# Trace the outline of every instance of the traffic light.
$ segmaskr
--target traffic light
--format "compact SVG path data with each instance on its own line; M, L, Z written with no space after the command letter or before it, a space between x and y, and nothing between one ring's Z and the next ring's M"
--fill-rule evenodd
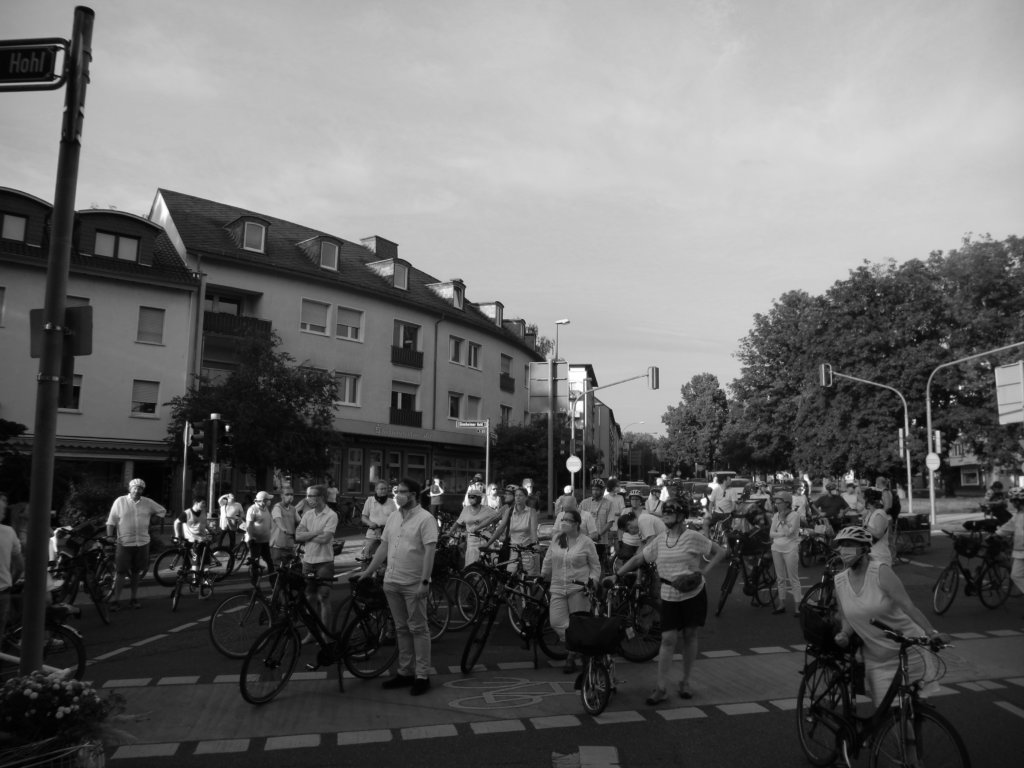
M934 453L942 453L942 432L936 429L934 432Z
M655 366L651 366L648 370L648 384L650 389L655 390L659 389L660 381L660 374L659 367Z
M233 446L234 432L232 425L222 421L221 423L218 447L219 461L223 461L230 459Z
M186 434L189 434L189 446L200 459L208 458L208 443L207 436L210 426L208 420L204 420L190 424L186 423Z

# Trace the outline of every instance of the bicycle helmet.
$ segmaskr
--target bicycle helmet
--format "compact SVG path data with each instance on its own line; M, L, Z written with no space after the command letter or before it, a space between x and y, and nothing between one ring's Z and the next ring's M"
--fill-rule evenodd
M685 515L689 511L682 501L673 498L666 501L663 507L662 513L662 517L670 515L678 514Z
M591 488L605 488L606 484L604 480L600 478L596 478L591 481Z
M517 491L520 490L520 486L513 484L509 484L504 489L506 494L513 494Z
M857 545L863 545L869 547L873 544L873 538L869 531L861 526L848 526L839 531L834 538L833 545L837 547L844 543L851 543Z
M636 498L644 500L644 495L641 490L637 489L633 489L628 492L627 496L629 500Z

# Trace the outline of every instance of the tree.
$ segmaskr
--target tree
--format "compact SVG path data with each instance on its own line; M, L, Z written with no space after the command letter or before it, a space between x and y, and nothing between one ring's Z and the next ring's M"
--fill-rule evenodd
M540 335L537 324L530 324L526 326L527 332L535 335L535 350L541 355L545 357L554 352L554 341L547 337Z
M8 494L11 503L28 499L31 459L30 455L20 452L11 442L22 435L29 429L25 425L0 418L0 490Z
M670 406L662 418L667 427L667 458L674 464L702 465L707 469L715 468L720 456L722 432L727 420L728 408L726 393L720 386L717 377L709 373L700 373L681 387L681 398L679 406Z
M172 457L179 454L185 421L198 422L209 418L210 413L221 413L222 421L231 425L234 443L226 455L217 458L263 478L272 467L294 474L323 475L330 466L330 447L338 442L332 426L337 397L336 380L330 372L305 366L295 366L293 357L279 349L280 340L275 333L268 336L251 335L239 340L239 359L245 362L221 382L204 381L170 402L172 418L168 431Z

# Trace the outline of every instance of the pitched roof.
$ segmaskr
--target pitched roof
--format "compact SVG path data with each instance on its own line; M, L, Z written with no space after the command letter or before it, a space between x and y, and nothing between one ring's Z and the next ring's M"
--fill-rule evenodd
M514 333L496 324L466 298L462 312L427 285L444 282L410 264L408 290L395 288L389 280L366 265L382 260L380 256L363 245L331 233L321 231L261 213L165 189L158 189L157 194L163 201L178 233L187 250L205 261L211 260L270 273L284 273L294 277L305 277L320 284L333 283L341 288L379 297L391 303L411 306L436 314L442 313L519 346L540 361L541 356ZM264 253L245 250L233 238L227 227L241 218L248 218L268 224ZM299 244L320 237L340 243L337 271L325 269L314 263Z

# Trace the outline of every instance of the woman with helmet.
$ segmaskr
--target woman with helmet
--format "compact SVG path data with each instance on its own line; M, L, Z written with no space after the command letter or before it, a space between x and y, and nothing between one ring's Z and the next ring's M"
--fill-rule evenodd
M657 705L667 700L673 656L681 633L683 644L682 656L683 676L677 687L683 699L691 699L690 678L698 650L698 630L705 623L707 611L705 573L726 557L728 550L698 532L687 528L686 521L688 510L685 502L671 497L664 505L662 520L667 528L619 569L613 578L631 572L645 562L657 562L660 585L662 634L658 658L657 686L646 700L647 705ZM702 556L709 554L711 560L704 566Z
M500 541L507 531L509 544L523 547L531 544L536 546L538 542L538 512L536 508L527 506L527 493L524 488L517 486L509 486L506 490L512 490L513 500L511 507L505 507L494 533L481 548L488 547L495 541ZM520 556L525 570L532 575L536 574L538 562L533 553L523 551ZM516 564L514 560L508 564L508 571L515 570Z
M1010 488L1006 495L1007 500L1014 511L1013 516L1000 527L1000 532L1013 534L1011 579L1021 593L1024 593L1024 488L1017 486Z
M862 640L868 691L876 707L880 704L898 667L898 644L886 638L881 630L871 624L872 618L909 636L928 635L932 639L946 640L910 599L903 584L890 565L868 557L875 539L863 526L848 526L835 535L834 546L846 568L835 576L835 590L842 627L834 639L840 647L846 647L854 633Z
M863 495L865 508L862 525L871 535L874 540L870 552L871 558L891 566L893 561L888 534L891 520L884 506L883 492L877 488L865 488Z

